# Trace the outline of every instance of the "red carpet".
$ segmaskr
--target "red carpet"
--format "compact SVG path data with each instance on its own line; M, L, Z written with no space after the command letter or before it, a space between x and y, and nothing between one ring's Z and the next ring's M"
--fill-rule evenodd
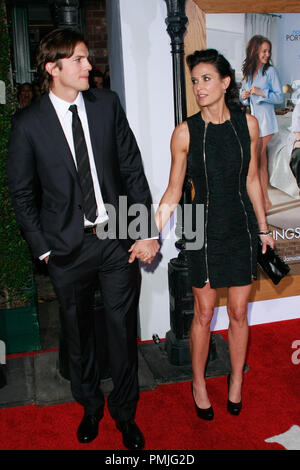
M267 450L284 449L280 444L263 442L268 438L285 432L293 425L300 426L300 405L299 401L300 383L300 364L293 363L292 356L300 359L300 350L298 356L292 346L293 342L300 339L300 319L251 327L249 352L247 362L251 369L245 374L243 393L243 408L240 417L231 416L226 409L227 391L226 378L207 379L208 389L215 413L215 418L211 423L200 420L196 417L190 390L190 382L159 386L156 390L141 393L136 420L146 436L146 450ZM5 409L0 410L0 450L124 450L121 437L107 411L99 427L99 437L89 445L80 445L76 439L76 430L82 416L82 409L78 404L68 404L44 407L28 406Z

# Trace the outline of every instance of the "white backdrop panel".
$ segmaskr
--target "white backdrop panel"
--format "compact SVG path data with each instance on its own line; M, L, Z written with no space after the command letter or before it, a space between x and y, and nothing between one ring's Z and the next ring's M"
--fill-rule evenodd
M124 78L126 109L128 119L137 139L142 154L145 170L150 186L154 203L158 204L167 185L170 167L170 140L174 125L172 69L172 59L170 51L170 40L166 28L165 19L167 15L165 2L158 0L143 1L137 0L121 0L120 5L121 29L124 71ZM169 259L177 255L177 251L174 245L174 237L168 240L164 241L161 252L162 257L158 265L147 271L142 268L142 285L140 303L140 323L142 340L150 339L155 332L162 338L170 328L168 284L167 268Z

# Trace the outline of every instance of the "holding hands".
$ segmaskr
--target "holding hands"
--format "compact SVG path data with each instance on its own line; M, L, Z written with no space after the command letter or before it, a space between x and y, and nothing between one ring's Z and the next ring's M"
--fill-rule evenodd
M128 251L130 252L129 263L131 263L137 258L144 263L150 264L153 260L160 248L160 245L157 239L152 239L148 240L139 240L134 243Z

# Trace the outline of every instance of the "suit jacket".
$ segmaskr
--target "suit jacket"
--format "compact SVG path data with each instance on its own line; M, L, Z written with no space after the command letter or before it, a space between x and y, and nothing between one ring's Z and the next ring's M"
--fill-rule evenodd
M77 252L82 245L84 232L84 217L81 191L75 164L57 115L48 95L43 95L40 100L26 108L14 118L10 137L8 161L8 180L16 216L24 235L36 257L50 250L60 261L64 262ZM127 222L127 213L119 214L119 196L127 196L129 204L142 204L146 206L150 215L152 202L150 191L143 169L140 152L117 96L113 91L93 89L83 92L95 163L104 203L110 204L115 208L118 226ZM133 242L128 238L124 242L127 248ZM41 189L41 202L39 206L38 185Z

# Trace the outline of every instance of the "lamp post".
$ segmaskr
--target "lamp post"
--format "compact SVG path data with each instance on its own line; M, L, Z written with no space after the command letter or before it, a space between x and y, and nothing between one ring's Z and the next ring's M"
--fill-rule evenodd
M187 118L186 93L185 73L184 60L184 35L186 31L186 23L189 21L185 14L185 0L165 0L166 2L168 15L166 19L167 29L171 39L171 49L173 69L173 82L174 104L174 109L175 127ZM185 238L184 227L182 221L184 217L184 205L190 202L189 193L189 182L185 180L182 193L183 193L180 203L182 210L182 217L177 219L176 232L180 238L175 245L180 251L177 262L186 267L187 263L185 253Z
M64 28L68 27L76 29L79 29L80 25L79 24L79 0L49 0L50 5L53 7L53 12L55 23L58 28Z
M186 177L184 184L180 203L182 216L177 222L176 233L181 237L175 244L180 251L177 258L171 259L168 266L168 273L170 304L170 320L171 330L166 333L166 349L170 363L176 365L185 365L191 363L189 347L189 332L194 313L194 301L191 284L189 280L186 254L185 250L186 240L183 222L184 218L184 205L191 203L189 182ZM167 7L167 16L166 20L167 30L171 39L171 48L173 68L174 106L175 125L180 124L187 116L184 58L184 36L188 19L185 13L185 6L186 0L165 0ZM208 359L206 369L206 376L216 376L228 374L231 368L227 344L221 335L213 334L211 338Z
M176 233L180 238L175 244L180 251L177 258L171 259L168 265L168 273L170 304L170 318L171 330L166 333L166 349L169 360L172 364L181 365L190 363L189 342L189 331L193 315L193 298L191 286L189 284L187 265L187 261L185 253L185 243L184 228L182 223L183 217L177 219L176 229ZM173 72L174 110L175 126L179 124L186 119L187 115L184 60L184 35L186 31L186 24L188 20L185 13L185 0L165 0L167 7L167 19L166 17L167 30L171 39L171 48ZM182 209L187 202L186 180L183 189L183 194L180 204Z
M186 27L185 26L188 20L185 14L185 0L165 0L166 2L168 15L166 19L167 29L171 39L171 49L173 65L173 78L174 100L174 105L175 125L179 124L185 119L187 114L186 107L185 75L184 62L184 35L186 31Z

